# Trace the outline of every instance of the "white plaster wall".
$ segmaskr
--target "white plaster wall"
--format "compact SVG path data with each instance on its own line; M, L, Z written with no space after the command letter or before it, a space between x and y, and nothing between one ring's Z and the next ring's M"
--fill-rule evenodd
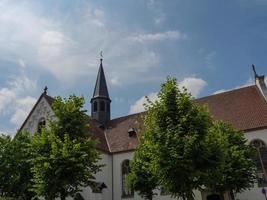
M120 199L131 200L143 200L135 191L135 193L133 198L121 198L122 190L122 186L121 179L122 181L121 174L121 165L124 160L129 159L127 160L132 160L133 158L134 152L127 152L125 153L114 154L113 157L113 172L114 176L113 180L114 194L114 198L113 200L122 200ZM155 193L159 194L152 199L157 200L171 200L175 198L171 198L169 195L165 195L161 196L159 190L155 190ZM199 191L195 191L195 200L201 200L201 194ZM107 200L112 200L110 197L110 199L104 199Z
M248 143L252 141L252 140L259 139L263 140L267 145L267 129L262 129L264 130L258 130L247 132L245 134L246 139L247 137Z
M54 114L51 107L48 103L44 97L42 97L42 98L37 105L26 122L23 128L22 127L22 131L26 131L32 134L33 134L37 131L38 127L38 124L41 118L49 119L53 119L55 115Z
M99 182L104 182L107 187L107 188L102 190L102 192L101 197L102 195L103 200L111 200L112 194L112 156L108 154L104 153L101 154L101 159L100 164L104 164L105 165L100 172L96 174L96 181Z
M265 198L261 191L263 189L260 187L258 187L257 183L256 185L255 183L254 188L251 189L243 192L242 193L237 195L237 199L240 200L265 200ZM259 130L247 132L245 134L246 139L247 137L248 143L249 143L254 140L257 139L263 140L265 143L266 145L267 143L267 129L262 129L264 130Z

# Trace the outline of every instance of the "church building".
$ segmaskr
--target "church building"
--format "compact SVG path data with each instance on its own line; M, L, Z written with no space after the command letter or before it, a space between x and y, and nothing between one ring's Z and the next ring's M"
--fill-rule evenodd
M93 136L100 141L96 148L101 154L101 163L105 164L101 172L96 174L96 183L94 187L88 187L83 189L82 196L87 200L120 200L124 199L131 200L141 200L141 196L126 186L126 178L130 171L129 162L133 158L134 152L138 145L143 122L142 117L145 113L144 112L111 119L111 102L105 77L102 58L100 64L93 95L91 99L91 119L89 122ZM237 129L243 131L249 144L255 145L258 150L259 156L257 164L257 171L258 179L253 188L235 196L237 200L260 200L267 199L261 190L267 186L266 176L267 162L267 90L263 76L258 76L255 71L255 84L248 86L201 98L194 100L199 104L207 106L213 118L217 120L222 120L233 125ZM37 132L43 127L47 125L48 119L56 119L52 109L54 98L48 95L46 87L44 91L41 95L22 125L20 130L29 132L33 134ZM221 198L218 194L213 194L207 190L195 191L195 200L216 200ZM159 188L156 192L155 200L169 200L174 199ZM225 194L223 198L228 200L228 194Z

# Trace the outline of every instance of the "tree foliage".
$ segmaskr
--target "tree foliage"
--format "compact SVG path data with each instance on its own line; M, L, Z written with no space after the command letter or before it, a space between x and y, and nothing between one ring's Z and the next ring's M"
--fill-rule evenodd
M154 176L153 169L152 159L154 150L152 148L156 147L154 145L150 143L152 139L147 139L151 135L147 134L141 138L141 140L140 144L134 155L134 159L133 160L130 164L131 172L127 177L127 181L130 187L133 188L138 191L140 196L146 199L151 200L152 200L154 195L156 195L153 191L158 185L158 180L156 176Z
M254 160L255 152L251 146L247 145L246 140L243 133L235 130L232 126L223 122L214 122L212 127L209 130L208 144L217 148L217 153L214 152L215 155L219 155L219 161L216 167L206 173L205 182L206 187L210 188L212 191L220 193L227 191L238 193L248 188L252 187L255 181L255 164Z
M139 147L135 153L134 158L131 164L131 173L129 176L129 184L142 195L148 199L152 199L153 195L153 190L158 186L162 186L174 197L185 199L194 199L193 189L201 189L206 186L217 192L223 192L231 190L238 192L251 186L253 182L253 162L251 158L251 152L242 134L235 131L232 127L222 123L212 121L209 113L206 108L196 104L191 95L184 87L181 91L178 87L176 79L168 77L166 82L162 84L160 92L158 94L158 100L154 103L150 101L146 106L147 110L145 118L145 129Z
M17 133L13 139L9 136L2 135L0 138L0 186L1 196L7 197L11 197L15 199L27 200L33 198L34 194L30 189L32 184L31 180L33 175L30 170L32 166L30 161L31 157L30 146L31 136L26 133Z
M99 154L96 150L96 142L89 133L88 124L88 118L85 113L86 111L82 109L84 103L84 99L76 96L71 96L67 99L63 99L58 97L53 105L53 110L57 119L50 122L47 128L42 129L41 133L35 135L32 141L32 148L34 155L32 171L34 175L33 180L34 181L33 190L38 196L42 196L49 200L55 199L57 197L64 199L69 196L73 196L80 191L82 187L90 185L94 179L94 175L100 170L101 165L97 164L98 160L100 159Z

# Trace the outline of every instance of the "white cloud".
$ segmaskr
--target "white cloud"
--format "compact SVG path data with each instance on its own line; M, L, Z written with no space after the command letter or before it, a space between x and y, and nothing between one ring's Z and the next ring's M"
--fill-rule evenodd
M150 71L160 65L160 55L143 42L145 41L179 40L186 37L186 34L176 31L169 31L150 34L134 34L132 30L128 30L127 27L121 25L110 20L102 9L92 7L89 3L85 3L84 6L80 6L72 11L72 19L60 16L52 16L45 16L42 11L42 8L36 6L35 1L6 1L4 0L0 2L0 59L7 60L18 63L24 69L27 65L27 70L35 69L33 70L47 71L60 81L70 84L89 77L94 76L98 66L97 56L99 51L104 50L104 61L105 69L110 76L114 85L129 84L135 83L155 76ZM129 35L132 35L132 39L139 41L134 43L129 40Z
M213 60L216 56L218 54L214 51L212 51L207 54L206 55L204 59L205 61L206 66L211 69L215 67L213 65Z
M25 68L26 68L26 64L24 60L20 59L19 59L18 63L20 67Z
M153 13L154 17L153 17L155 25L158 26L162 25L165 21L166 17L166 15L163 11L161 7L161 4L162 2L154 0L151 0L147 1L147 6L149 10Z
M10 122L19 127L26 118L33 106L36 102L36 99L32 97L28 96L26 97L17 99L14 103L15 108L15 112L11 117Z
M4 112L7 107L9 106L10 102L14 101L14 100L16 96L15 92L14 91L7 88L2 88L0 91L0 114Z
M188 36L184 33L179 32L181 31L167 31L165 32L161 32L150 34L142 34L134 35L129 37L129 40L134 42L138 42L142 43L148 41L156 41L173 40L186 39L187 37Z
M192 94L192 96L197 97L198 97L201 92L204 88L206 85L207 87L207 82L204 80L200 78L190 77L185 78L183 81L182 80L179 84L179 87L182 88L182 87L186 87L189 93L190 92Z
M24 75L20 75L22 76L12 77L7 83L7 87L1 88L0 91L0 115L4 116L8 114L9 115L11 116L9 121L17 127L22 124L23 120L25 120L26 117L36 100L35 98L28 96L24 95L35 90L36 88L36 81L33 81Z
M186 87L188 91L189 92L195 97L197 97L207 84L203 79L199 78L192 77L188 77L179 83L178 84L179 88ZM146 102L147 104L147 100L145 96L144 96L139 99L132 105L130 107L129 114L131 114L141 112L145 110L144 105ZM148 96L149 99L153 102L155 102L157 99L157 93L150 93Z
M132 114L141 112L145 110L144 105L146 102L147 104L147 100L145 96L142 97L136 101L133 105L130 106L129 114ZM151 93L146 97L150 98L148 99L153 102L156 101L157 97L157 93Z

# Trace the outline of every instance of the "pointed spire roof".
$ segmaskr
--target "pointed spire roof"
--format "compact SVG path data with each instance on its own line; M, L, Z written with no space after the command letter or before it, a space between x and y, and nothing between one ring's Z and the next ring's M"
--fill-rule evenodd
M100 62L100 64L98 73L96 82L94 91L93 96L93 98L99 97L103 97L109 99L109 95L106 82L103 66L102 61L103 60L101 57Z

